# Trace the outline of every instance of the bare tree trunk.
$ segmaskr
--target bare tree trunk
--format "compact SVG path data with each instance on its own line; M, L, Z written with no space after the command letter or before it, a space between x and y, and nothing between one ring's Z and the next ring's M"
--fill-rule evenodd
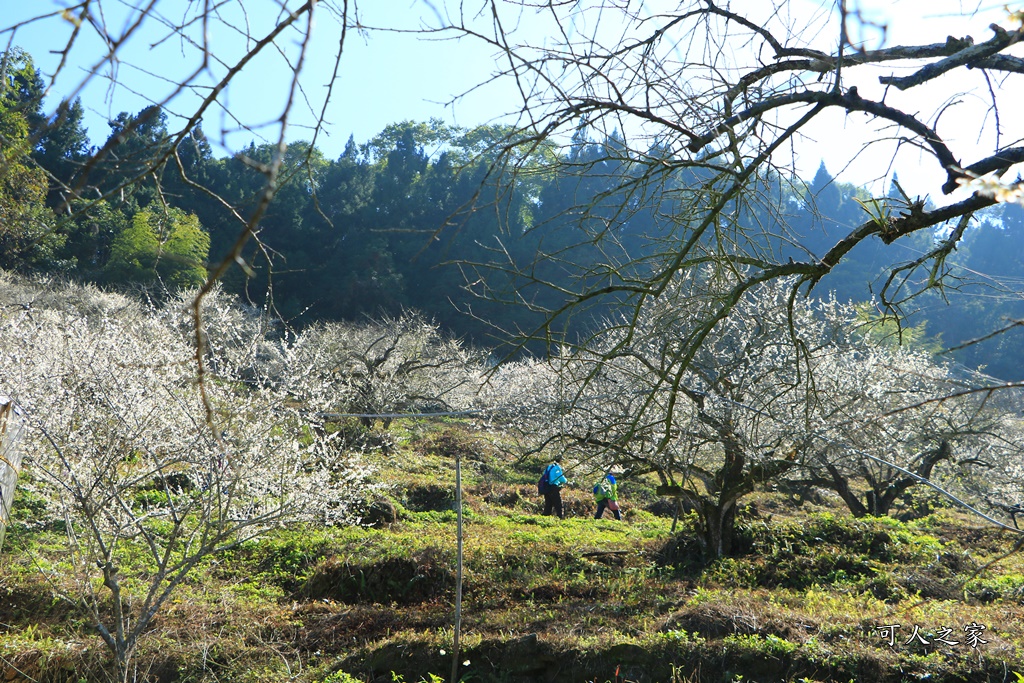
M735 532L735 499L721 503L714 503L705 505L702 514L704 521L704 542L707 555L707 559L716 559L728 556L733 550L733 543Z
M917 477L889 468L888 473L884 478L875 479L865 470L864 475L870 487L865 494L864 503L859 499L858 494L849 487L850 476L843 473L833 463L823 462L831 478L815 477L809 483L828 487L837 492L846 504L854 517L875 516L888 516L892 506L899 497L914 485L921 483L919 478L929 479L935 466L940 462L949 458L952 452L948 441L943 440L933 449L922 454L916 466L911 470Z
M850 489L848 480L839 471L833 464L827 462L826 466L832 478L831 487L837 492L847 505L854 517L860 518L866 516L869 512L868 508L861 503L856 493Z
M715 427L725 451L725 460L715 475L713 485L718 493L705 502L704 511L706 549L711 560L729 555L733 549L736 503L739 498L753 489L752 477L753 473L744 469L747 461L746 453L733 429L733 424L727 420L723 421L715 420L704 414L702 404L701 419Z
M880 487L868 493L868 508L871 514L877 516L888 516L891 508L898 497L911 487L921 482L919 479L906 474L890 480L884 488ZM948 441L943 440L933 449L924 453L913 472L921 478L929 479L936 464L950 457L952 453Z

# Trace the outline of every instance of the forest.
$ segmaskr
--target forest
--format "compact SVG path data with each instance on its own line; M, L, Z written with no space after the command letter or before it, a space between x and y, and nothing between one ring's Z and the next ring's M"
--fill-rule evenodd
M579 218L596 223L619 211L615 246L638 263L657 255L660 239L676 228L671 192L632 196L629 176L640 174L640 159L669 153L655 147L633 157L615 133L603 138L580 119L569 147L542 146L525 152L519 168L503 177L491 169L509 130L496 125L464 130L437 121L393 123L362 145L350 137L342 156L332 161L306 142L291 144L283 161L281 187L260 223L260 244L248 246L242 266L223 280L226 290L256 304L272 305L283 322L300 328L317 321L350 321L413 309L438 322L449 334L492 347L534 330L545 321L540 313L565 303L558 290L579 288L575 280L603 255L585 246ZM168 154L172 139L159 106L117 116L99 147L89 144L99 134L82 128L82 104L76 100L54 120L43 112L43 81L29 54L16 49L8 54L8 80L0 107L9 139L0 267L13 271L46 273L161 298L205 281L209 256L226 253L237 235L237 214L224 207L253 207L262 181L254 165L270 162L274 144L251 145L239 156L216 158L199 125ZM1024 229L1024 209L1012 202L977 214L952 255L942 264L949 277L906 309L905 320L937 348L957 347L1022 316L1014 282L1021 265L1015 247ZM800 239L800 250L819 256L839 237L877 211L894 211L901 194L897 176L883 198L833 179L823 164L812 179L766 178L774 209L750 206L747 220L778 236L782 223ZM914 234L890 247L877 239L860 244L816 287L815 296L870 304L885 283L885 266L895 258L916 259L945 235ZM1024 379L1018 362L1024 338L1008 333L950 354L965 366L1011 382ZM467 274L481 268L509 274L488 283L489 295L475 291ZM540 254L552 256L543 274L511 273L509 262L523 269ZM677 188L701 183L683 170L664 181ZM798 255L786 239L765 245L781 257ZM68 188L89 188L103 200L68 199ZM571 325L579 335L602 311L593 311ZM155 169L146 167L153 156L166 159ZM532 306L503 306L521 297Z

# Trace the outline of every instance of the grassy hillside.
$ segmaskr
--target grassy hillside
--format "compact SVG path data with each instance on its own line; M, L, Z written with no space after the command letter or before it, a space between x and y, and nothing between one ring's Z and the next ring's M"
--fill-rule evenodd
M465 521L464 617L459 665L465 681L673 682L678 681L1016 681L1024 671L1024 559L1012 551L1018 537L944 508L910 521L850 518L839 502L824 494L807 500L767 490L751 495L740 516L740 555L705 565L686 516L672 534L671 506L654 495L654 481L623 480L624 522L592 519L591 475L568 466L572 486L565 494L567 519L540 517L535 485L539 462L518 462L498 449L495 435L472 423L402 421L392 426L393 447L368 454L380 490L365 512L368 526L353 528L287 528L205 564L159 616L133 661L140 681L314 682L447 680L451 668L456 546L454 452L462 454ZM0 665L6 681L105 681L109 655L89 625L56 597L62 589L63 528L35 523L32 494L19 491L13 523L0 559Z

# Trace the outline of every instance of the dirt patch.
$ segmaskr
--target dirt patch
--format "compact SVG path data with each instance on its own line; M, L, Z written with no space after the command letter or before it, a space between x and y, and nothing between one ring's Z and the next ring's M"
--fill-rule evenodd
M643 509L648 512L656 516L666 518L672 518L676 515L677 505L674 500L667 498L658 498L645 505Z
M513 509L521 507L530 500L531 489L520 486L497 485L477 486L471 492L478 496L488 504ZM531 491L535 497L535 490Z
M673 567L679 570L689 570L695 573L704 567L704 548L697 537L689 534L679 533L670 538L663 546L654 553L655 560L660 566Z
M4 589L0 588L0 624L37 623L44 621L58 623L70 618L76 611L69 603L62 600L55 600L53 590L48 586L40 584L24 584L20 586Z
M1009 532L992 528L981 529L977 528L961 528L951 527L949 535L955 538L962 547L973 552L982 552L992 554L1008 552L1018 538Z
M393 503L385 497L378 497L369 502L360 516L360 521L362 525L373 527L387 527L395 523L398 517L397 511Z

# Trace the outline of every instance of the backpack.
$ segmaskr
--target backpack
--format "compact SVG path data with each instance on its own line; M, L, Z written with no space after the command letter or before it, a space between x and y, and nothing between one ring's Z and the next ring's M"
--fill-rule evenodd
M612 494L612 488L610 482L605 478L593 487L593 493L598 500L606 499Z
M548 474L550 469L550 465L543 470L537 483L537 492L542 495L547 493L550 488L550 484L548 480Z
M551 487L559 488L567 484L567 479L564 475L564 471L558 463L553 463L548 466L547 473L547 481Z

